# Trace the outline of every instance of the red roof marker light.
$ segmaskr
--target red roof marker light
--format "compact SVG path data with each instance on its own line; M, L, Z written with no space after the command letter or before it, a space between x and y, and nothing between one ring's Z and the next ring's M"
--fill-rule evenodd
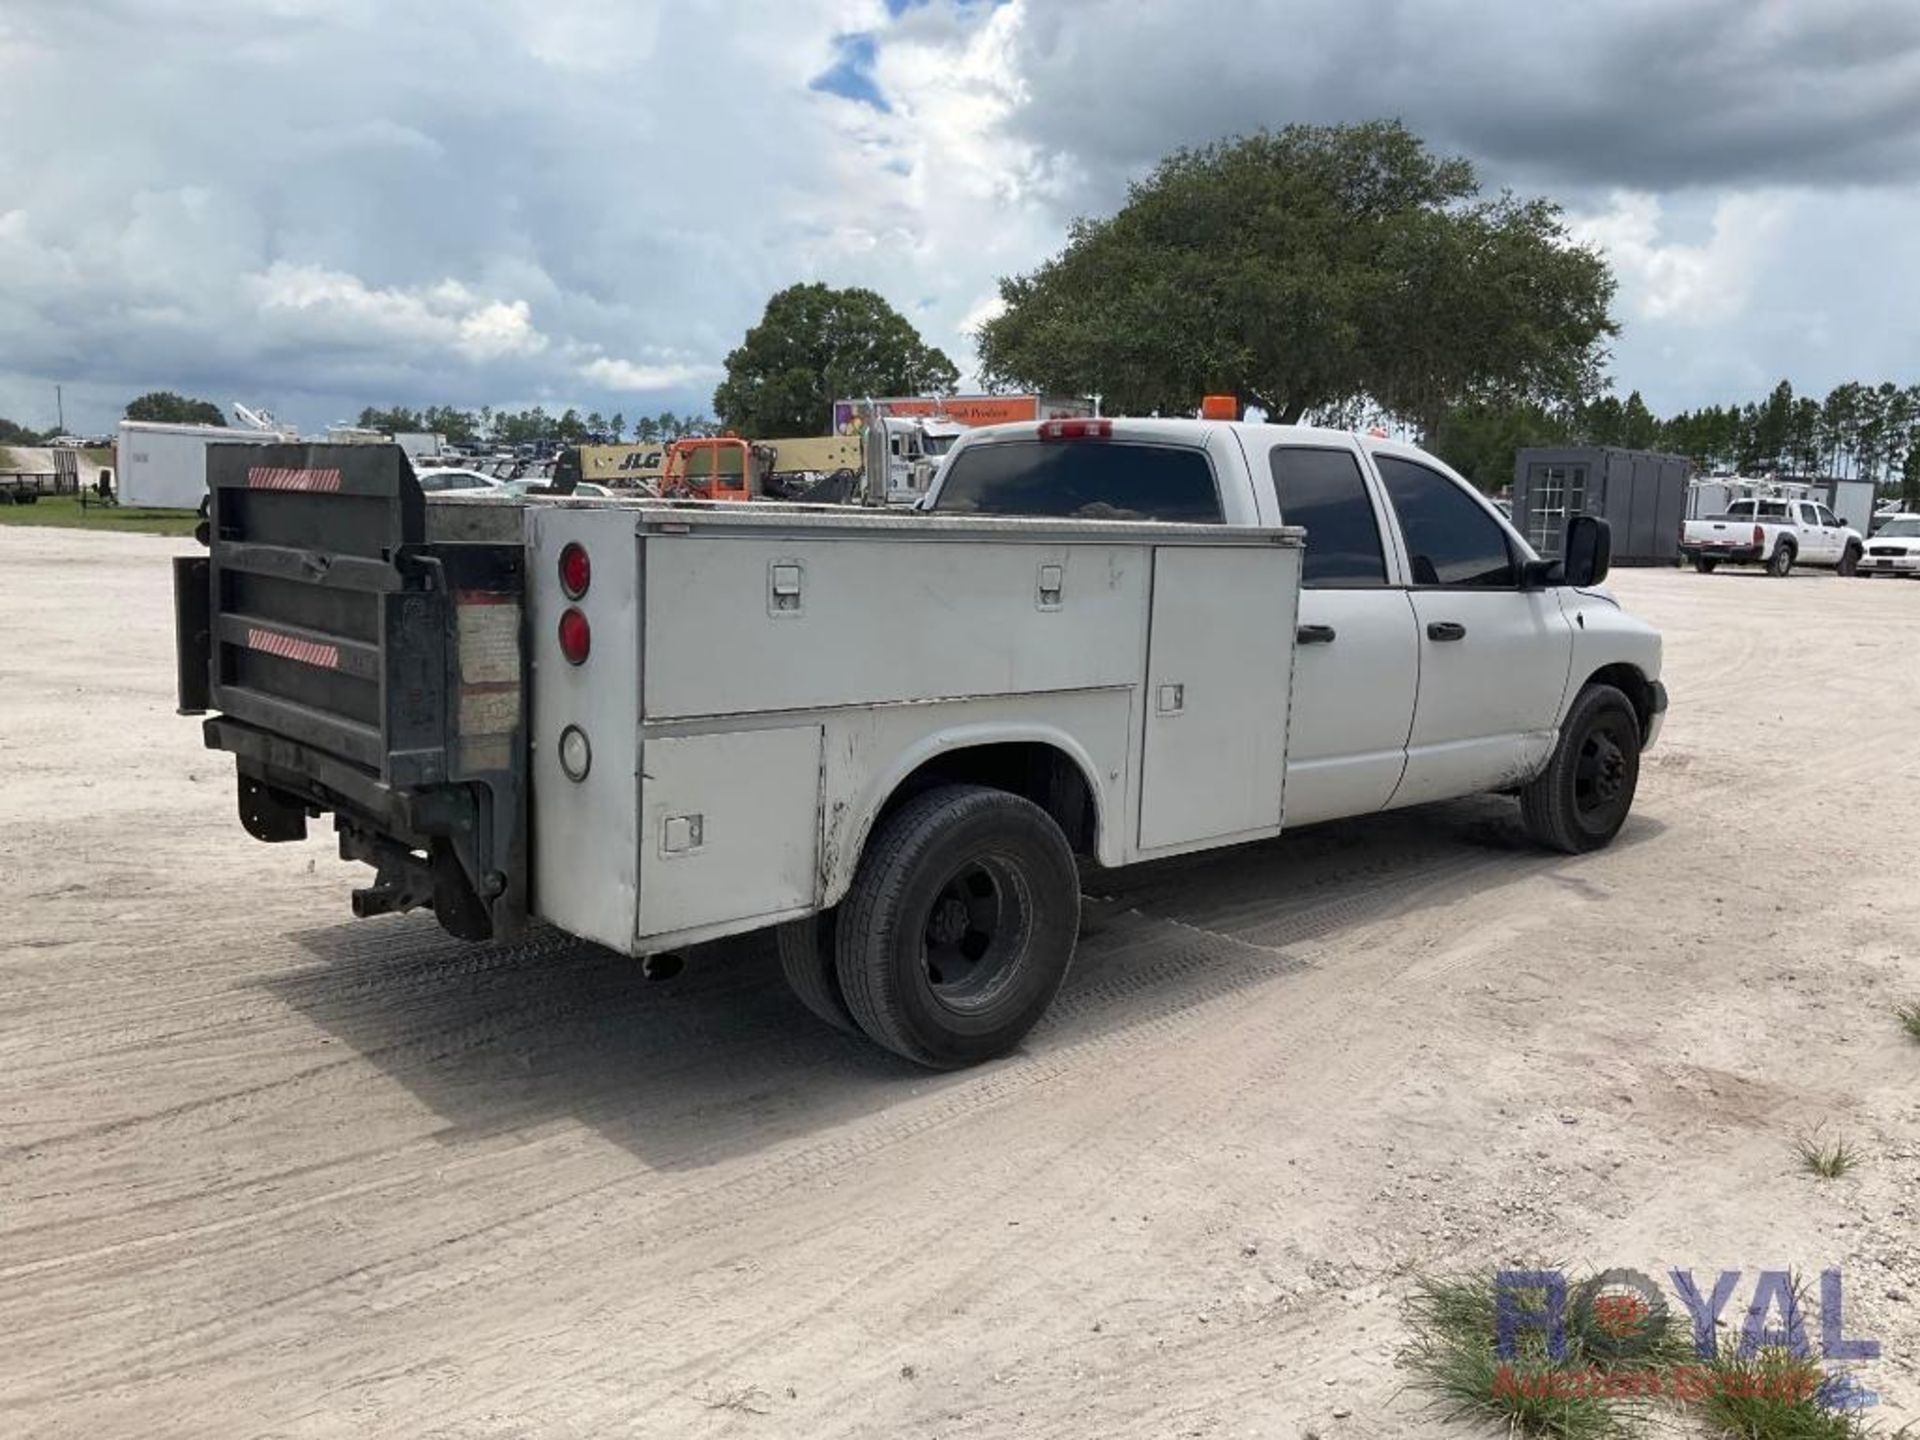
M1112 435L1112 420L1107 418L1060 418L1041 422L1038 428L1038 436L1040 440L1110 439Z

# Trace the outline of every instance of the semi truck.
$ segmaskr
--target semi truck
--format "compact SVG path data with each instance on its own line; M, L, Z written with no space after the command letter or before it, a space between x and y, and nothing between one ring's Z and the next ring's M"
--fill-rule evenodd
M1081 873L1265 839L1297 825L1485 792L1512 794L1533 837L1569 854L1606 846L1622 827L1666 708L1659 637L1599 588L1609 561L1605 522L1574 517L1560 559L1542 560L1485 499L1440 462L1406 445L1315 429L1211 421L1071 418L972 430L955 445L919 510L553 498L506 506L424 496L394 447L221 446L210 456L210 550L176 565L181 706L236 763L240 822L261 841L294 841L330 813L343 855L373 869L352 905L360 917L427 907L451 933L474 941L517 937L535 920L643 959L745 931L772 930L786 980L815 1016L920 1065L949 1069L1005 1053L1038 1021L1068 970L1078 930Z

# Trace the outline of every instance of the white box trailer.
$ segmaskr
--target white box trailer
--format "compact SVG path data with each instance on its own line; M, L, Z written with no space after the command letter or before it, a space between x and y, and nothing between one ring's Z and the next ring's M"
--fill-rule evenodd
M135 508L198 510L207 498L207 455L209 446L222 443L272 443L285 438L272 432L235 428L128 420L120 423L116 449L116 484L121 504Z
M1866 536L1870 531L1876 495L1876 483L1870 479L1829 477L1814 482L1814 489L1841 521Z
M410 460L439 458L446 445L444 436L436 432L396 432L392 437L393 443L397 444Z

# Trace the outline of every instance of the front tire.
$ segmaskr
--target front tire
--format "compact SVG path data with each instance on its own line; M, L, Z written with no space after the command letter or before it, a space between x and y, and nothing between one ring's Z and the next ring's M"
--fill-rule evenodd
M1859 573L1859 564L1862 554L1861 548L1856 545L1848 544L1838 565L1838 572L1841 576L1852 577Z
M851 1015L872 1040L896 1054L930 1068L951 1070L1011 1051L1042 1016L1065 976L1077 937L1080 902L1078 876L1070 846L1048 813L1020 796L984 787L955 785L936 788L905 803L874 830L840 914L836 970Z
M1640 720L1627 696L1612 685L1589 685L1578 695L1561 729L1560 739L1545 770L1521 792L1522 817L1530 836L1539 844L1568 853L1585 853L1610 844L1627 818L1636 791L1640 759Z
M1791 571L1795 558L1795 549L1789 544L1783 541L1776 544L1776 548L1768 560L1766 566L1767 573L1776 578L1785 578Z

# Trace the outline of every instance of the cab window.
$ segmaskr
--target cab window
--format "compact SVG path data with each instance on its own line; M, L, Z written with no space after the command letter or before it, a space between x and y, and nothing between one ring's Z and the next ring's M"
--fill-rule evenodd
M1302 584L1316 588L1360 588L1385 586L1387 578L1384 550L1378 524L1356 456L1348 450L1321 447L1277 446L1270 453L1271 473L1283 525L1304 527L1308 530Z
M1510 589L1518 584L1517 571L1504 529L1478 501L1450 478L1423 465L1397 457L1377 454L1374 459L1405 538L1414 585Z
M1032 441L981 443L958 451L950 458L934 509L941 512L993 515L1222 523L1224 516L1212 469L1204 452L1193 448L1104 440Z
M1817 505L1816 509L1820 525L1828 527L1839 527L1841 523L1831 510L1826 505Z

